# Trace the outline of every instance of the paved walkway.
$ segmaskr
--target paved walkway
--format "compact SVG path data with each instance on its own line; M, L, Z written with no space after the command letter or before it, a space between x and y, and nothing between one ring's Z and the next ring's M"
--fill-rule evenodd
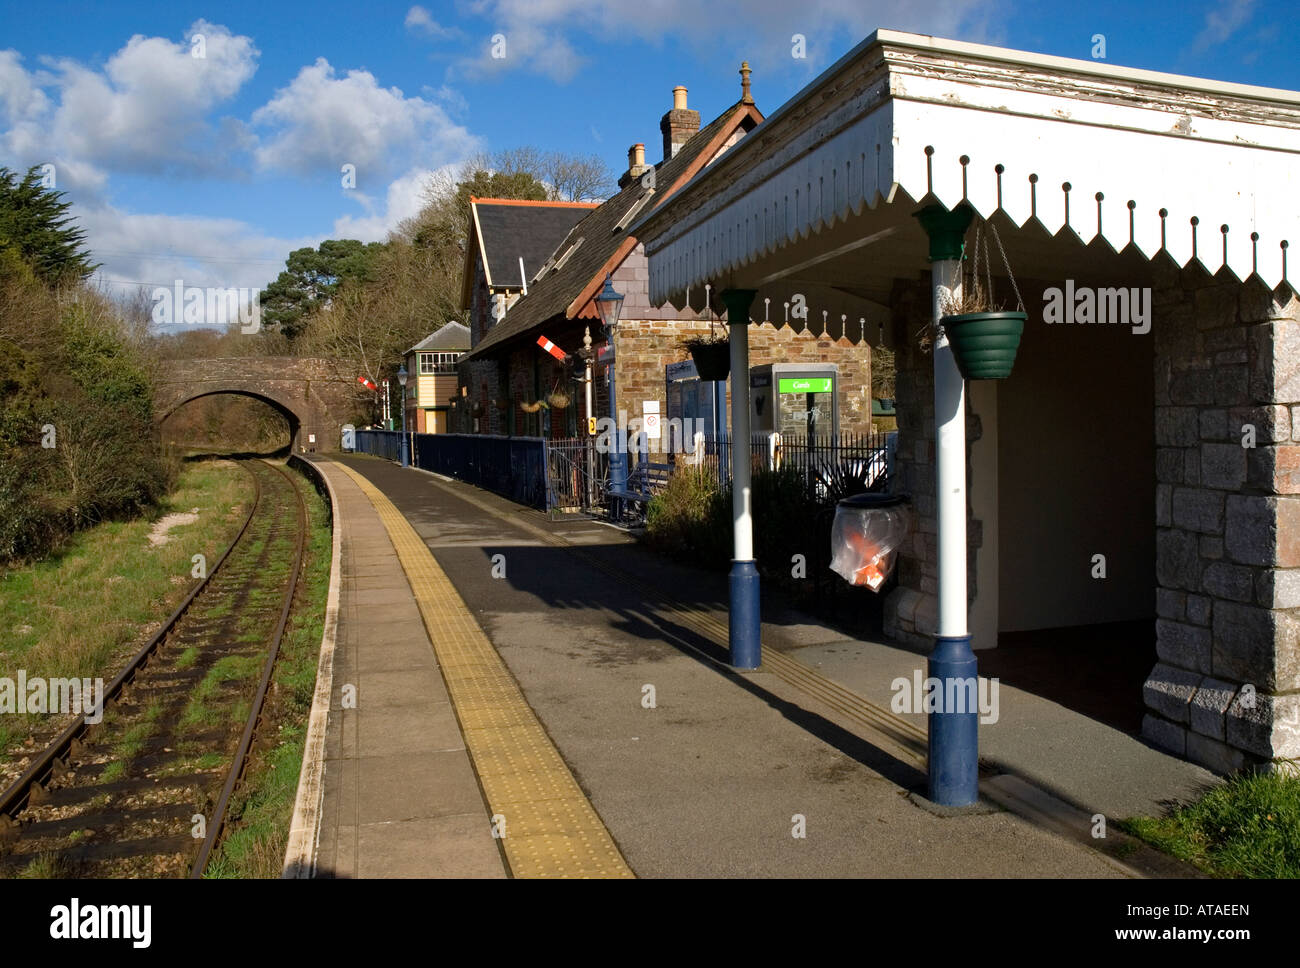
M332 689L325 748L324 792L315 865L315 877L505 877L505 866L492 834L489 815L416 602L384 525L369 499L340 465L323 461L318 464L330 482L342 528L342 584Z
M338 489L345 531L344 600L335 688L360 680L358 710L332 710L318 868L345 876L546 874L509 858L512 830L502 842L491 839L490 817L511 813L494 802L493 777L525 782L535 767L497 757L488 762L475 749L476 729L441 686L434 654L442 618L421 617L421 572L427 559L441 576L436 596L481 632L538 725L621 860L638 876L1131 876L1187 872L1116 834L1093 840L1088 782L1069 790L1007 768L984 777L982 809L953 818L936 815L914 794L924 788L924 727L882 709L879 683L918 656L877 644L856 642L794 615L764 624L765 664L757 673L735 673L725 665L725 578L646 554L619 532L589 521L555 522L482 491L373 458L350 457L322 466ZM1136 797L1113 800L1120 810L1189 791L1206 776L1128 739L1123 780L1161 768ZM1068 716L1035 714L1027 701L1014 729L1069 730ZM1058 750L1039 758L1042 771L1059 781L1073 770ZM418 746L419 769L397 754L411 742ZM388 533L370 501L390 508ZM405 526L420 542L389 540ZM569 836L558 814L549 832ZM1080 735L1093 745L1106 739L1096 731ZM471 784L476 763L485 795Z

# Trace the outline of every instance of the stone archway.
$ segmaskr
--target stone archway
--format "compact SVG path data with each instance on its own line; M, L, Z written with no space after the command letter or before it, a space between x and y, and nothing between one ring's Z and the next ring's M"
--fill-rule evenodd
M363 415L367 402L363 390L340 375L337 364L328 360L291 357L246 357L165 361L165 370L158 383L154 399L155 421L159 424L187 402L216 394L231 393L263 400L284 415L289 424L292 452L300 453L338 451L343 425Z

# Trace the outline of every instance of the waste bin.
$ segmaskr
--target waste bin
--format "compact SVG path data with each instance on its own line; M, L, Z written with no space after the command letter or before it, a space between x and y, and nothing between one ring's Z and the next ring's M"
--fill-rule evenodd
M832 549L831 569L851 584L867 587L877 592L893 570L899 547L907 535L910 525L907 495L895 494L865 493L841 500L837 504L831 535Z

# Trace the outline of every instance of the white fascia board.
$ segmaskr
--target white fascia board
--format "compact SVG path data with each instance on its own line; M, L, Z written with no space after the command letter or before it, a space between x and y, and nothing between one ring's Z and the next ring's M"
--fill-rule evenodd
M852 213L891 199L899 186L918 199L931 195L950 208L966 199L984 218L1001 209L1019 226L1036 217L1053 234L1068 224L1086 243L1100 235L1117 251L1132 243L1148 258L1164 247L1180 266L1195 257L1211 273L1226 265L1242 280L1256 272L1270 287L1284 281L1282 241L1300 240L1296 169L1300 156L1300 94L1114 67L880 30L763 123L769 135L781 124L804 124L807 129L771 158L754 159L749 170L699 205L689 185L680 194L675 222L646 240L652 302L661 303L797 241ZM834 105L811 125L792 107L814 88L868 56L888 64L888 97ZM761 140L750 136L734 148L732 162L752 154ZM951 57L951 63L916 57L916 49ZM702 189L710 174L707 169L693 181ZM964 189L961 156L969 157Z

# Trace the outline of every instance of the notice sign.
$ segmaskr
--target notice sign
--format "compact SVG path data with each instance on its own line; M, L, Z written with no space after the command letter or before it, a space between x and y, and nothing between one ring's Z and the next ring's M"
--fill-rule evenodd
M783 394L788 393L815 393L832 392L832 378L781 378L779 382L779 392Z
M659 439L661 435L661 427L659 407L659 401L653 400L651 401L643 401L643 427L648 439Z

